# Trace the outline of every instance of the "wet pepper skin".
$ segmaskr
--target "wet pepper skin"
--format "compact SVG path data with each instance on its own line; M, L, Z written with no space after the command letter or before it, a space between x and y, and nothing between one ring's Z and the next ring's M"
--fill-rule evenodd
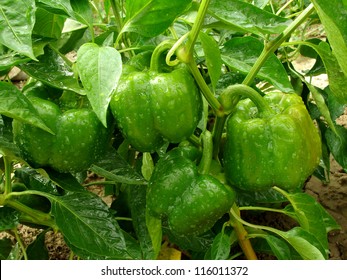
M47 125L56 135L53 135L40 129L16 120L13 121L13 128L14 140L21 152L23 158L34 167L50 167L59 172L79 172L87 169L106 148L110 139L110 130L105 128L92 110L87 108L75 109L70 109L62 112L58 105L50 101L36 97L31 97L30 99L33 105Z
M199 234L204 232L211 228L214 224L223 214L227 213L235 201L235 193L230 187L226 186L212 176L199 174L196 165L192 160L196 158L196 153L192 153L190 149L177 148L172 150L159 160L154 171L149 183L147 191L147 206L151 214L162 219L167 221L170 229L176 234L183 235Z
M224 156L225 174L230 184L240 189L251 191L266 190L274 186L290 191L299 190L308 177L313 173L319 162L321 155L321 143L319 134L310 117L300 96L293 94L277 93L266 94L263 99L272 109L260 113L254 103L248 98L240 101L237 105L235 112L229 119L227 123L227 137Z
M121 78L117 89L113 95L110 103L111 109L116 121L124 136L136 150L143 152L153 152L162 146L166 140L172 143L177 143L189 137L194 131L200 119L202 102L201 98L194 80L188 71L184 68L179 68L167 73L161 73L150 71L140 71L127 65L123 70L123 74Z

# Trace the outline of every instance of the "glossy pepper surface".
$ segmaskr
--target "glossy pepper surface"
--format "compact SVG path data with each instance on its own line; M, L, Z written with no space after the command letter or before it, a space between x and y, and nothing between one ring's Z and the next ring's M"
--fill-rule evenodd
M164 220L167 221L169 227L174 233L182 235L188 234L200 234L210 229L223 214L228 212L235 200L235 193L230 187L226 186L211 175L203 174L199 174L198 170L193 160L195 159L197 154L188 149L182 148L177 148L172 150L159 160L156 166L148 185L147 194L147 206L151 214Z
M36 96L30 96L29 98L37 111L46 124L56 135L51 134L31 125L15 120L13 122L13 128L14 140L21 152L23 159L34 167L50 167L59 172L79 172L88 168L96 160L98 156L104 152L109 143L111 134L109 129L105 128L91 109L87 108L78 108L74 109L68 108L61 108L54 102L50 100L46 100Z
M116 90L111 99L110 106L117 123L123 134L134 148L142 152L153 152L162 146L165 141L173 143L177 143L189 137L194 131L200 119L202 102L201 97L194 80L186 68L180 67L168 73L159 73L155 71L140 71L128 65L124 70Z
M286 94L278 92L273 92L261 97L241 100L237 105L234 114L227 120L227 136L224 155L225 175L230 184L244 190L266 190L274 186L290 191L294 191L300 188L309 176L313 173L319 162L321 155L321 143L319 133L311 119L300 96L293 94Z

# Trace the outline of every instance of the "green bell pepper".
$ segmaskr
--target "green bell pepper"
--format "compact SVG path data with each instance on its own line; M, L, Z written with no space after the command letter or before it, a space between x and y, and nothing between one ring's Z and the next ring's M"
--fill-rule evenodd
M170 230L179 235L184 235L199 234L209 230L222 215L228 212L235 201L235 193L230 187L226 186L212 176L207 174L199 174L198 169L194 162L198 155L197 151L188 147L180 147L172 150L159 160L150 179L147 191L147 206L150 214L161 219L168 223Z
M302 187L307 178L313 173L319 162L321 155L321 140L317 129L312 121L300 96L293 94L288 94L277 92L267 93L263 98L251 88L245 90L245 86L234 86L229 92L234 91L249 98L240 101L237 105L227 122L227 135L224 156L224 165L226 178L231 185L246 191L256 191L267 190L274 186L290 191L295 191Z
M39 114L46 124L56 135L51 134L31 125L30 125L14 119L12 124L14 140L21 152L22 158L34 167L50 167L59 172L79 172L87 169L96 160L98 156L104 152L110 141L112 130L112 126L105 128L91 109L86 107L71 109L71 104L76 104L70 100L66 103L66 95L63 94L61 100L56 100L61 106L50 100L46 100L31 94L28 97Z
M194 80L186 68L180 67L168 73L159 73L156 71L140 71L131 66L126 66L123 73L116 90L111 99L110 106L117 123L124 136L135 149L142 152L153 152L158 149L167 141L174 143L178 143L189 137L194 131L200 119L201 115L202 99Z

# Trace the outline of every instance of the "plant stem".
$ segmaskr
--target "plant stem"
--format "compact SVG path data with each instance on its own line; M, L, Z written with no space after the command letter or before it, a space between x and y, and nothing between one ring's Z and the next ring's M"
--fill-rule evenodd
M3 159L4 160L5 182L4 195L6 196L8 194L12 192L11 176L12 168L12 163L7 156L4 156Z
M63 54L55 47L51 45L48 46L61 57L67 65L71 68L73 67L73 62L71 61Z
M186 52L188 55L192 55L194 49L194 45L196 41L204 21L205 15L207 11L208 6L210 2L210 0L202 0L198 11L196 19L189 34L187 44L185 48Z
M31 208L23 204L16 200L5 199L5 205L6 205L15 209L25 214L27 216L23 216L23 217L26 221L41 225L44 225L52 228L56 228L56 224L55 224L54 220L50 214L39 211Z
M202 0L199 8L198 13L191 30L188 35L187 42L185 46L177 51L176 54L179 60L187 64L190 70L202 92L208 102L212 108L218 116L223 116L223 110L219 102L211 91L207 85L200 72L194 60L193 54L194 46L200 32L210 0ZM177 49L180 43L181 45L182 37L179 41L179 44L176 44L174 49Z
M83 187L87 187L97 185L114 185L118 182L114 181L93 181L95 182L91 182L84 184L83 183Z
M127 221L131 222L134 220L132 218L124 217L116 217L115 219L118 221Z
M119 8L115 0L110 0L111 5L113 13L115 17L116 24L118 33L120 33L122 26L123 22L122 24L122 18L121 20Z
M161 42L154 50L151 57L150 66L150 71L160 72L159 71L159 59L161 54L165 51L171 49L174 44L174 41L172 40L164 40L166 41Z
M24 259L27 260L28 260L27 253L26 254L26 249L18 233L18 231L16 227L14 230L13 228L13 232L21 250L23 254Z
M258 211L269 211L283 214L287 214L286 213L283 209L277 209L265 207L253 206L242 206L244 207L239 207L240 212L241 211L245 210Z
M268 226L256 225L245 221L241 219L241 218L237 211L233 209L231 209L230 212L233 218L233 219L242 224L255 229L268 231L273 233L277 235L286 240L287 238L286 234L282 231ZM250 236L251 235L247 236L250 237ZM254 236L253 234L252 236Z
M273 113L273 111L266 101L262 97L256 90L246 85L242 84L236 84L228 87L221 93L220 98L221 102L226 113L232 113L237 103L241 96L244 96L252 100L258 109L258 111L264 115Z
M238 238L239 242L239 244L241 248L248 260L257 260L257 257L252 246L250 241L248 237L248 233L243 226L243 225L237 217L240 217L240 212L236 204L235 203L230 211L231 215L230 218L232 227L233 226Z
M265 43L263 51L242 83L248 85L250 85L265 62L269 56L271 54L280 47L283 42L287 39L290 34L298 28L314 10L313 4L311 3L285 30L276 38L272 41Z
M93 7L95 11L98 16L100 21L103 22L103 18L101 13L99 9L94 2L95 1L89 1L90 5L91 3L92 9Z
M294 0L291 0L289 1L282 6L276 13L276 15L280 15L280 13L290 5Z
M211 91L210 89L203 78L194 60L192 58L187 64L190 70L202 92L207 101L213 110L215 110L217 116L222 116L224 115L222 106L218 100Z
M224 115L220 117L216 117L216 119L213 130L213 159L217 160L218 158L221 141L224 127L227 117L227 115Z
M199 172L202 174L206 174L209 172L211 164L212 158L213 145L212 141L212 137L211 133L207 130L205 130L202 136L203 152L201 160L199 164Z
M199 148L201 145L201 143L200 138L193 134L194 135L191 135L188 140L188 141L194 145L195 146Z

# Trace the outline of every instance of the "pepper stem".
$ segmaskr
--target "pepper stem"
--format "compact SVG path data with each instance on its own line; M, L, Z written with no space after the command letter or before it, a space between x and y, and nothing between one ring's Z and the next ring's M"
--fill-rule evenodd
M199 172L202 174L206 174L209 172L211 164L212 158L213 147L212 138L212 134L209 132L211 131L206 130L202 135L202 141L203 151L201 160L199 164Z
M150 66L150 71L160 72L159 71L159 59L161 54L165 51L171 49L175 42L172 40L166 40L162 42L161 42L154 50L151 57Z
M235 84L237 85L232 85L228 87L221 93L220 97L220 101L224 108L224 113L228 114L232 113L241 96L244 96L252 100L258 109L259 113L264 115L269 114L273 114L273 111L266 101L262 97L256 90L246 85L242 84Z

